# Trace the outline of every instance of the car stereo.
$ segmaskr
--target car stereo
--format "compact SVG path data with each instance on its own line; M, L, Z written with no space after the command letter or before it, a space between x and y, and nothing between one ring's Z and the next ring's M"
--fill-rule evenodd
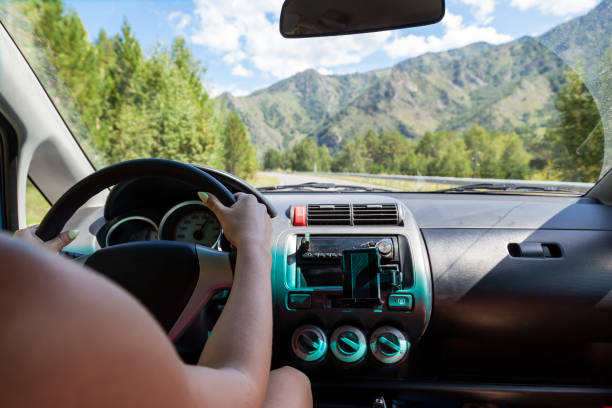
M412 271L403 271L401 267L400 245L397 236L312 236L306 234L297 238L297 244L295 276L292 280L294 289L307 288L325 290L342 289L343 298L350 303L349 299L360 300L365 304L374 304L380 299L380 288L401 290L412 285Z
M381 229L382 234L356 234L352 228L338 228L335 234L325 233L325 228L311 228L291 231L280 240L282 251L277 252L283 267L275 268L275 332L274 341L278 348L273 358L273 365L294 365L315 378L333 377L339 373L358 377L365 374L386 377L405 377L409 371L412 345L419 340L427 324L431 306L430 279L426 254L420 234L412 223L402 227Z

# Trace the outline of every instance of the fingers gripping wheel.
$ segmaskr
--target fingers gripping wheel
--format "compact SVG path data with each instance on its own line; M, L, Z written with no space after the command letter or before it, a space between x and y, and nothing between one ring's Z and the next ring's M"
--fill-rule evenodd
M105 248L79 261L95 269L123 287L141 301L168 332L171 339L175 341L216 291L231 286L233 275L233 254L217 251L191 244L159 241L126 244ZM45 241L56 236L76 210L101 191L122 182L145 175L171 177L190 183L202 191L212 192L225 206L232 206L236 200L227 188L212 176L190 165L164 159L141 159L114 164L90 175L73 186L54 204L41 223L36 234Z
M203 191L212 192L226 207L235 204L235 198L225 186L209 174L191 165L164 159L138 159L114 164L98 171L81 180L72 187L53 205L40 224L36 234L44 241L48 241L58 235L65 224L75 212L91 198L105 189L113 186L121 182L145 175L150 176L159 176L172 177L190 183Z

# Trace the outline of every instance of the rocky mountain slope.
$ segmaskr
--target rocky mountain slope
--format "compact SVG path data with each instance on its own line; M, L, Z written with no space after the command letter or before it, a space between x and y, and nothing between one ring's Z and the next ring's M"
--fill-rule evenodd
M581 61L588 61L606 52L610 45L612 13L612 0L605 0L588 14L565 23L536 38L524 37L495 47L484 42L445 52L427 54L406 60L388 69L359 74L326 76L309 69L245 97L223 94L218 98L229 107L237 110L247 125L254 143L261 152L270 147L287 148L296 140L306 136L316 138L319 144L326 144L333 152L347 139L371 129L381 132L396 129L407 137L419 138L427 131L446 129L460 130L477 123L490 130L516 131L530 133L546 125L554 113L554 94L562 83L567 62L574 66Z

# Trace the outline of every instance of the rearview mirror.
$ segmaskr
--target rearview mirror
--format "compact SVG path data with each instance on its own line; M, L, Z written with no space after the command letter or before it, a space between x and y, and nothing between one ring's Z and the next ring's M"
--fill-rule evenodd
M444 17L445 5L444 0L285 0L282 8L280 20L280 31L283 36L289 38L295 38L338 35L371 32L427 25L438 22Z

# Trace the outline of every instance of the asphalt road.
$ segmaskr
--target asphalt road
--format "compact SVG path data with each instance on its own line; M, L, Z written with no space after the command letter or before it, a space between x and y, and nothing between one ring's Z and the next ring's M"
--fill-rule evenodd
M290 185L307 183L311 182L326 183L371 187L381 187L375 185L360 183L342 179L305 174L301 174L278 172L259 172L262 174L274 177L279 180L278 185Z

